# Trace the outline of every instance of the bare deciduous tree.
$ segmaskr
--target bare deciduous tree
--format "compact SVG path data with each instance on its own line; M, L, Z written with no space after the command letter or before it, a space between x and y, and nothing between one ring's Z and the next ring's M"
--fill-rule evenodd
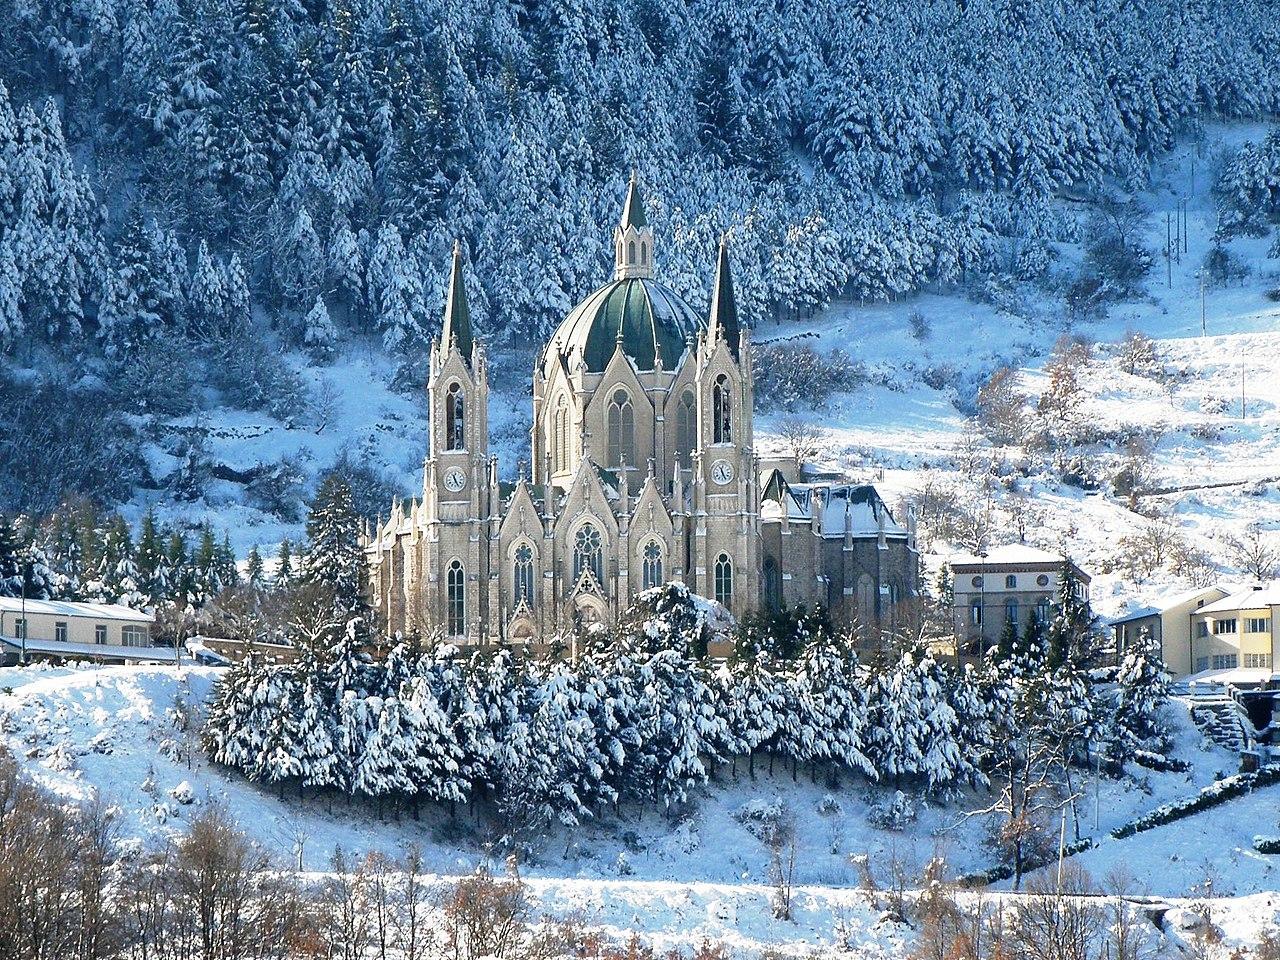
M826 430L811 421L796 415L788 415L778 423L778 434L789 454L794 457L798 466L801 466L808 460L817 455L827 434Z
M1019 377L1017 369L1003 366L995 370L978 391L976 401L978 423L983 433L995 443L1007 445L1021 443L1026 425L1026 397L1019 389Z
M1274 532L1266 531L1259 522L1254 521L1247 526L1242 537L1228 537L1227 542L1232 552L1233 562L1255 580L1261 582L1269 580L1274 576L1280 557L1280 540Z

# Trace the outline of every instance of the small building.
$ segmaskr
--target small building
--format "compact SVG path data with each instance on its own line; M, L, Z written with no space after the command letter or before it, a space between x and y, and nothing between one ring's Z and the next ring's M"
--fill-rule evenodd
M1280 580L1266 584L1254 584L1233 591L1191 612L1191 632L1190 649L1194 672L1241 669L1273 671L1280 638L1276 626L1280 608Z
M977 655L996 644L1006 621L1011 620L1021 629L1033 613L1044 625L1049 622L1059 587L1064 561L1062 556L1023 544L1010 544L975 554L955 555L948 560L952 577L954 628L960 652L969 655ZM1091 577L1072 562L1071 569L1083 596L1087 596Z
M173 662L176 655L173 648L155 647L150 634L156 617L151 613L116 604L88 603L11 598L0 598L0 661L10 664L18 662L25 652L27 659L62 660L92 660L107 663L148 662Z
M1215 585L1169 595L1110 620L1116 653L1119 657L1145 634L1158 644L1164 662L1174 677L1183 677L1192 673L1194 662L1192 651L1192 616L1207 605L1228 596L1228 590Z

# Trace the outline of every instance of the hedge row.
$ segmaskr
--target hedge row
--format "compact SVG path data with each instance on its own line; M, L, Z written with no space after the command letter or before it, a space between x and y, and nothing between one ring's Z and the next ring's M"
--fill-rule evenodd
M1192 766L1189 762L1150 751L1139 749L1134 751L1133 761L1141 767L1158 772L1177 772L1181 773L1190 771Z
M1177 821L1247 794L1256 788L1280 783L1280 765L1264 767L1252 772L1239 774L1222 779L1204 788L1195 796L1182 801L1163 805L1148 813L1124 824L1112 831L1112 836L1117 839L1123 839L1138 833Z
M1015 872L1013 864L1001 864L984 870L961 876L957 882L962 887L981 887L1012 878ZM1086 837L1065 846L1063 850L1064 858L1076 855L1094 847L1094 841L1090 838ZM1051 857L1044 859L1030 859L1022 866L1024 875L1058 860L1055 852Z

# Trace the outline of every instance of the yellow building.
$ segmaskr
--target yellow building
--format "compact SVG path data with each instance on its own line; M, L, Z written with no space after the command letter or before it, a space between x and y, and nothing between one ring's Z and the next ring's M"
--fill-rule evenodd
M171 661L176 657L173 648L155 648L151 636L154 614L115 604L86 603L12 598L0 598L0 662L14 663L25 654L28 659L81 660L122 663L137 662Z
M1199 673L1207 671L1245 669L1259 671L1259 678L1264 680L1273 672L1280 635L1277 631L1277 615L1280 611L1280 581L1267 584L1257 584L1237 590L1222 598L1199 608L1191 614L1191 647L1194 672Z

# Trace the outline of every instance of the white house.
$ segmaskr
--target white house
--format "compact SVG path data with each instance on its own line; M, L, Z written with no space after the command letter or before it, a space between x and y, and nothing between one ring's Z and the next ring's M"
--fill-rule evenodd
M168 662L176 659L173 648L158 648L153 645L151 634L155 619L154 614L120 605L11 598L0 598L0 658L6 663L17 662L25 654L28 659L86 659L104 662Z

